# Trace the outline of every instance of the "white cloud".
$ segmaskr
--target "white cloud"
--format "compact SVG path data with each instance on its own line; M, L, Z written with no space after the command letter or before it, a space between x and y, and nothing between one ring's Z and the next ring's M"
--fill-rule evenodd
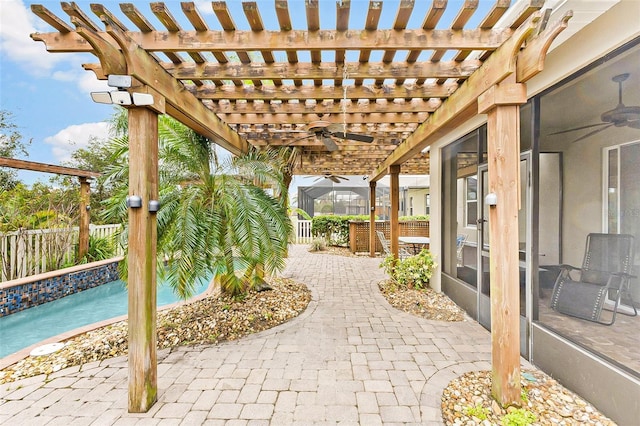
M66 82L70 82L76 80L78 77L79 72L72 70L67 70L65 71L54 71L51 75L52 78L58 81Z
M114 90L108 86L106 81L102 80L98 80L93 72L84 70L79 66L74 69L63 71L56 71L51 74L52 78L58 81L65 82L75 82L81 92L87 94L93 91L97 91Z
M63 58L47 53L43 43L33 41L29 35L37 31L35 24L38 19L20 0L0 0L0 50L10 59L18 63L30 72L35 74L39 73L41 74L52 69L54 65ZM43 31L51 31L51 27L47 30L45 26Z
M108 86L106 81L102 80L98 80L93 72L89 71L81 70L77 76L76 75L76 80L79 87L84 93L89 93L93 91L100 91L115 90Z
M201 0L196 0L195 3L196 7L201 14L204 15L213 15L213 12L212 5L211 1Z
M45 138L44 142L51 145L51 149L57 163L70 160L73 152L81 148L86 148L90 140L94 138L105 139L108 137L108 123L104 122L98 122L96 123L85 123L77 125L72 125L60 131L56 134Z
M56 31L38 18L19 0L0 0L0 51L6 58L22 68L28 73L39 77L48 76L57 81L77 84L80 90L87 93L98 90L106 90L106 83L98 81L94 73L83 69L81 63L90 61L97 62L96 58L87 54L73 54L69 53L57 54L47 52L44 43L32 40L30 34L38 31L43 32L51 32Z

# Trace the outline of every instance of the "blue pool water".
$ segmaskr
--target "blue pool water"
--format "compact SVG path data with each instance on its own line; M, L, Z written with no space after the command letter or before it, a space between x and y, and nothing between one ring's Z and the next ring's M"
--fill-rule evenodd
M127 289L122 281L114 281L109 283L71 295L0 318L0 358L6 356L31 345L70 330L111 318L127 314L128 306L128 300ZM158 288L157 295L157 305L161 306L173 303L180 300L169 286L161 284ZM196 285L195 294L201 294L207 287L210 280L204 279Z

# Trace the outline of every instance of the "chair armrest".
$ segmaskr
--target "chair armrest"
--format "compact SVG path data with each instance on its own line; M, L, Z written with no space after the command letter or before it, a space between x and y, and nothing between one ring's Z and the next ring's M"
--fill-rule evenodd
M636 278L636 276L632 275L622 272L615 272L611 273L610 277L606 285L611 288L624 290L624 288L629 286L629 282L632 278ZM617 282L615 286L613 284L614 277Z
M576 267L568 264L562 264L556 266L560 269L560 273L558 274L558 278L562 278L564 279L568 278L573 280L574 278L571 277L571 272L574 271L581 271L581 268Z
M563 270L579 270L582 268L577 267L567 264L561 264L556 266Z

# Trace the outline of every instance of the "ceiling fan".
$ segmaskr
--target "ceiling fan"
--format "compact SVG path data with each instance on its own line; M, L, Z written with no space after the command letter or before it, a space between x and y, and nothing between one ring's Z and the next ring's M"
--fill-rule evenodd
M317 178L314 182L317 182L323 179L328 179L334 182L335 183L340 183L342 179L343 180L348 180L348 178L343 176L333 174L329 172L325 172L321 177Z
M296 140L299 140L314 137L325 145L328 151L334 151L338 150L338 146L334 138L349 140L368 143L373 142L373 137L368 135L346 132L344 124L340 123L330 123L326 121L315 121L308 124L306 131L313 134Z
M618 83L618 105L613 109L605 112L601 114L602 123L591 124L549 134L552 135L561 134L584 129L598 127L599 128L584 135L571 142L577 142L603 131L612 126L619 127L628 127L640 129L640 106L625 106L622 100L622 86L624 81L629 77L629 73L624 73L612 77L612 81Z

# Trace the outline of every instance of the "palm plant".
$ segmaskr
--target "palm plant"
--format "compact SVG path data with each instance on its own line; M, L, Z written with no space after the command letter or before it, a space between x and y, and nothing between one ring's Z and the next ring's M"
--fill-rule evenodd
M292 225L286 214L286 207L280 200L280 194L284 193L282 164L275 152L251 150L246 155L219 160L209 140L199 135L173 119L162 116L159 122L159 187L161 206L157 216L158 235L159 277L169 283L180 297L187 298L193 293L193 285L202 277L213 276L225 292L236 296L261 281L261 272L274 273L284 266L287 244L292 231ZM126 136L113 138L113 165L107 172L109 178L122 179L128 175L126 156ZM107 204L106 214L126 224L127 211L125 204L127 189L125 185ZM265 185L273 189L273 196L264 190ZM126 242L127 228L125 224L123 235Z

